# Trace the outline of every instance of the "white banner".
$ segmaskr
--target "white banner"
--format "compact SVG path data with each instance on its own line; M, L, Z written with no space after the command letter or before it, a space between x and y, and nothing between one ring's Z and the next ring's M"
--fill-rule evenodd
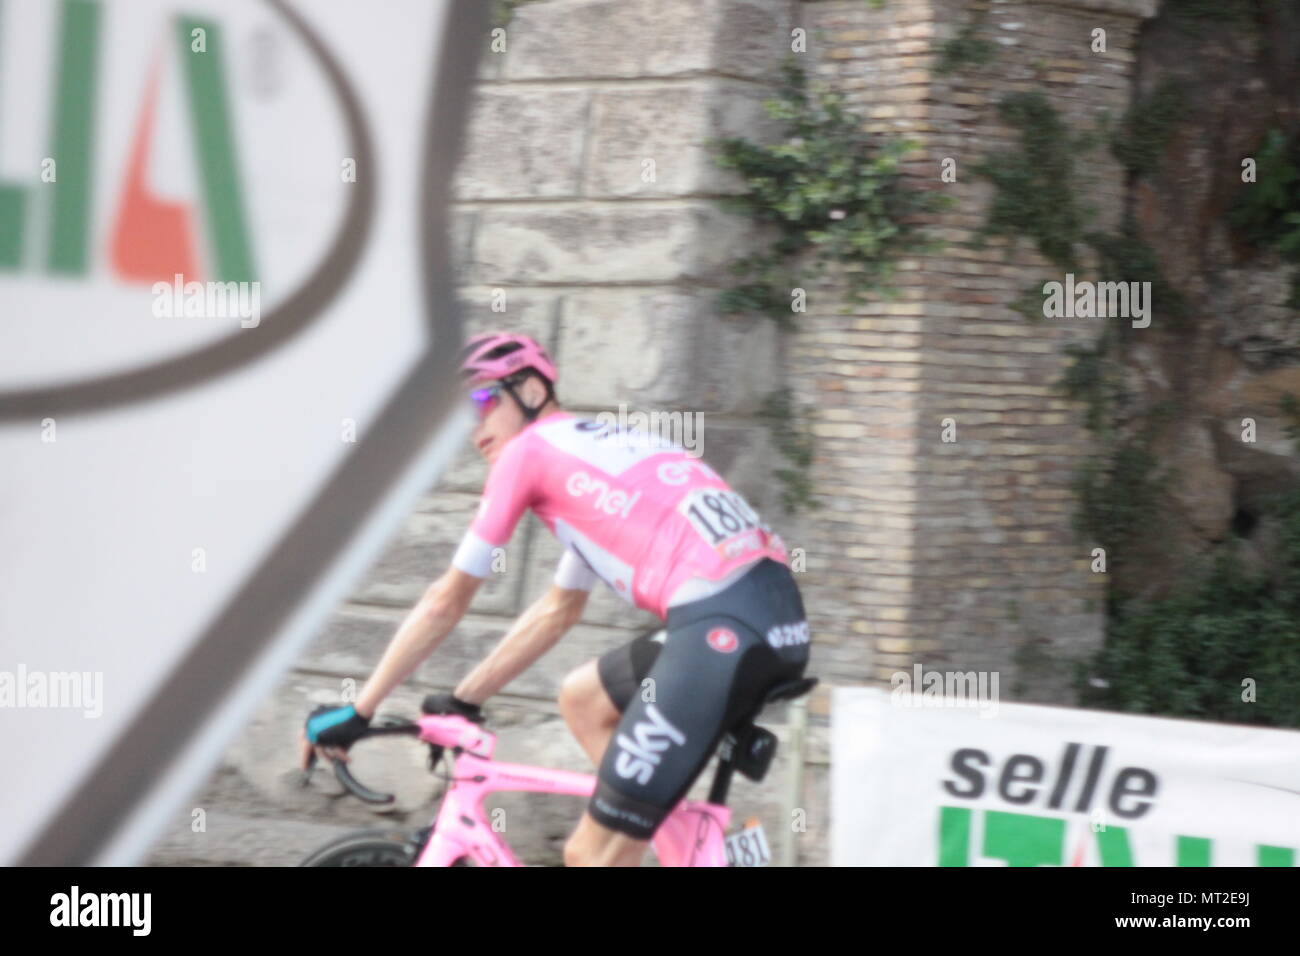
M448 249L448 195L486 25L486 4L473 0L4 0L0 7L0 735L6 746L4 787L0 787L0 863L128 863L138 858L164 816L201 782L223 747L380 549L465 434L469 413L452 416L459 330Z
M831 757L832 863L853 866L1295 866L1300 845L1300 732L1020 704L944 706L944 698L865 688L836 688L833 694Z

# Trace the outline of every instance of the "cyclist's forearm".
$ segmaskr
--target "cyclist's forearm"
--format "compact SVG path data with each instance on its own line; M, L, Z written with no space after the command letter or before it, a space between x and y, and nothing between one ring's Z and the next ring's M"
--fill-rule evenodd
M379 704L419 666L439 645L463 617L474 585L456 587L446 577L434 585L404 619L355 703L358 713L371 718Z
M565 590L556 588L528 608L487 657L468 674L455 688L455 696L467 702L480 704L497 693L551 648L580 619L587 597L586 592Z

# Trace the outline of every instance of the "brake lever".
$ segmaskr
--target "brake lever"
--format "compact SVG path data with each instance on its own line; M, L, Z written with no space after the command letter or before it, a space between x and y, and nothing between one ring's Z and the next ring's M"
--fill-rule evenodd
M395 802L395 795L373 790L358 781L349 770L347 761L339 759L327 754L338 782L349 792L364 802L377 805L387 805ZM419 732L419 725L403 717L382 716L356 740L384 736L416 736ZM307 769L303 771L299 786L307 788L317 761L317 752L314 748L308 756ZM430 769L434 769L444 750L442 746L430 744Z
M395 802L395 795L374 790L364 785L353 776L346 761L327 755L332 763L335 777L346 790L364 802L375 805L389 805ZM377 718L375 723L358 738L357 743L364 739L386 736L414 736L419 734L419 725L412 721L398 717L385 715Z
M339 760L332 760L336 779L350 792L364 802L376 805L385 805L392 804L395 800L395 794L385 793L373 790L360 783L351 773L345 761Z

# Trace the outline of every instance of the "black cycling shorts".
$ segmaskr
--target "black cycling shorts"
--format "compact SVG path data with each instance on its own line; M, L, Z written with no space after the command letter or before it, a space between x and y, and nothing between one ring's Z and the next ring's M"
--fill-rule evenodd
M665 630L646 634L602 656L597 663L602 684L622 716L600 765L597 787L587 809L598 823L640 839L649 839L666 816L680 802L708 762L724 733L756 709L772 684L802 677L809 655L808 630L802 600L789 568L767 557L722 592L705 599L669 608Z

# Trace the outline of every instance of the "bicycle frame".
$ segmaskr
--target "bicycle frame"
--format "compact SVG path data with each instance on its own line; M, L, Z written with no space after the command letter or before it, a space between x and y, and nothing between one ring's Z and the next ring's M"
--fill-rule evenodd
M496 735L458 715L427 715L419 718L420 740L456 751L452 769L452 781L445 795L431 837L414 865L419 866L449 866L464 856L483 866L522 866L502 835L493 828L484 807L484 798L490 793L508 791L590 796L596 787L595 775L494 761ZM724 838L731 814L730 808L705 801L683 800L664 821L651 842L662 866L727 866Z

